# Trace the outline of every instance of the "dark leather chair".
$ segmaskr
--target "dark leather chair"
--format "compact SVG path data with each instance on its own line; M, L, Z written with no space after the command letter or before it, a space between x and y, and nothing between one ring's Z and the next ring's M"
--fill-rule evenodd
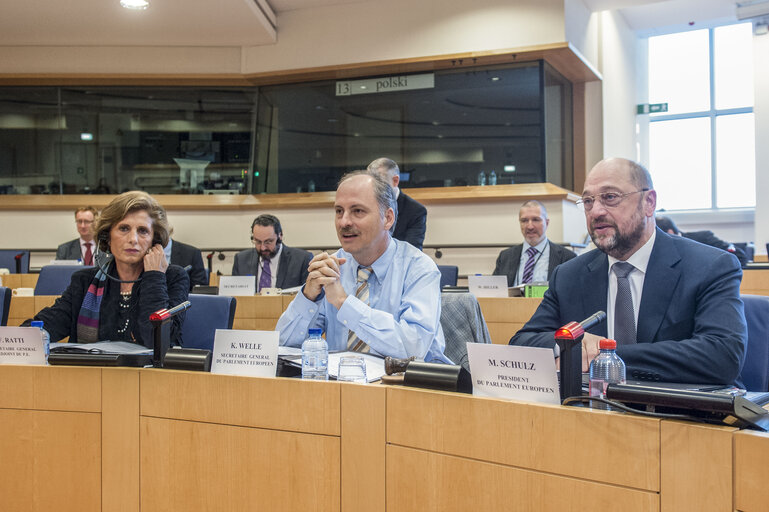
M745 313L748 329L748 339L745 362L741 372L740 379L748 391L769 391L769 297L756 295L741 295L745 306Z
M0 268L7 268L10 273L29 273L30 250L21 250L9 249L7 250L0 250ZM17 272L17 261L20 261L20 272Z
M440 287L442 288L446 286L456 286L458 278L458 266L438 265L438 268L441 273Z
M182 328L182 347L213 350L214 338L216 329L231 329L234 321L234 317L237 303L235 297L200 294L189 294L190 308L187 312Z
M0 286L0 326L7 326L8 319L12 292L11 288L5 287Z
M71 281L72 274L77 271L87 267L80 265L47 265L42 268L36 284L34 294L37 295L61 295L69 285Z

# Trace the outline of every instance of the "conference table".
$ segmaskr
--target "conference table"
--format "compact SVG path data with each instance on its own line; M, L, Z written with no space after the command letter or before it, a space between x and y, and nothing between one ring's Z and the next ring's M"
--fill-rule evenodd
M727 427L658 419L576 407L554 406L376 384L367 385L282 378L253 378L157 369L23 366L3 365L0 374L0 511L195 511L199 510L404 511L488 510L759 511L768 509L769 435Z

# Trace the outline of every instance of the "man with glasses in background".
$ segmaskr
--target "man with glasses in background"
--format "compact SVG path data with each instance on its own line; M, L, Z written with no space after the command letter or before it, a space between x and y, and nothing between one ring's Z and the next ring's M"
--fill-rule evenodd
M568 322L582 320L598 311L606 311L608 320L592 328L583 338L583 371L587 371L592 360L599 352L598 341L606 336L617 341L617 353L627 364L627 379L691 383L736 384L744 360L747 336L743 306L739 293L742 272L738 261L732 254L679 237L672 237L655 227L656 194L648 170L635 162L617 158L600 161L588 174L580 203L584 206L587 229L597 249L564 263L555 269L542 302L530 321L510 340L510 344L554 348L554 331Z
M307 251L286 246L282 242L283 234L280 222L275 216L268 214L261 214L253 222L251 228L251 239L254 245L254 249L247 249L236 254L231 275L238 276L256 275L257 279L257 293L266 288L278 288L285 289L302 285L306 281L308 274L308 267L313 255Z
M77 230L79 234L79 238L67 242L58 246L55 260L80 260L84 265L89 266L94 265L96 253L96 244L94 240L93 225L98 214L96 209L92 206L78 207L74 212Z

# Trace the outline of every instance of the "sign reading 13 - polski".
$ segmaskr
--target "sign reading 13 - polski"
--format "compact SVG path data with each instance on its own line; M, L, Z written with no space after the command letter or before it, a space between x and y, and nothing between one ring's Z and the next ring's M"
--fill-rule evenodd
M426 74L393 76L351 81L340 81L336 82L336 96L345 96L363 94L370 94L399 91L409 90L434 88L434 73L428 73Z

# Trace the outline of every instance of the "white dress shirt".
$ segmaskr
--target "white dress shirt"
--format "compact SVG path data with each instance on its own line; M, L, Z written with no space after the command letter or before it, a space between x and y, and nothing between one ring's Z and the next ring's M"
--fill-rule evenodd
M534 256L535 260L535 264L532 277L532 282L548 282L548 273L550 249L547 236L535 247L538 251ZM523 273L525 265L528 260L528 256L525 252L532 246L524 240L518 270L514 284L514 286L520 285L523 277Z

